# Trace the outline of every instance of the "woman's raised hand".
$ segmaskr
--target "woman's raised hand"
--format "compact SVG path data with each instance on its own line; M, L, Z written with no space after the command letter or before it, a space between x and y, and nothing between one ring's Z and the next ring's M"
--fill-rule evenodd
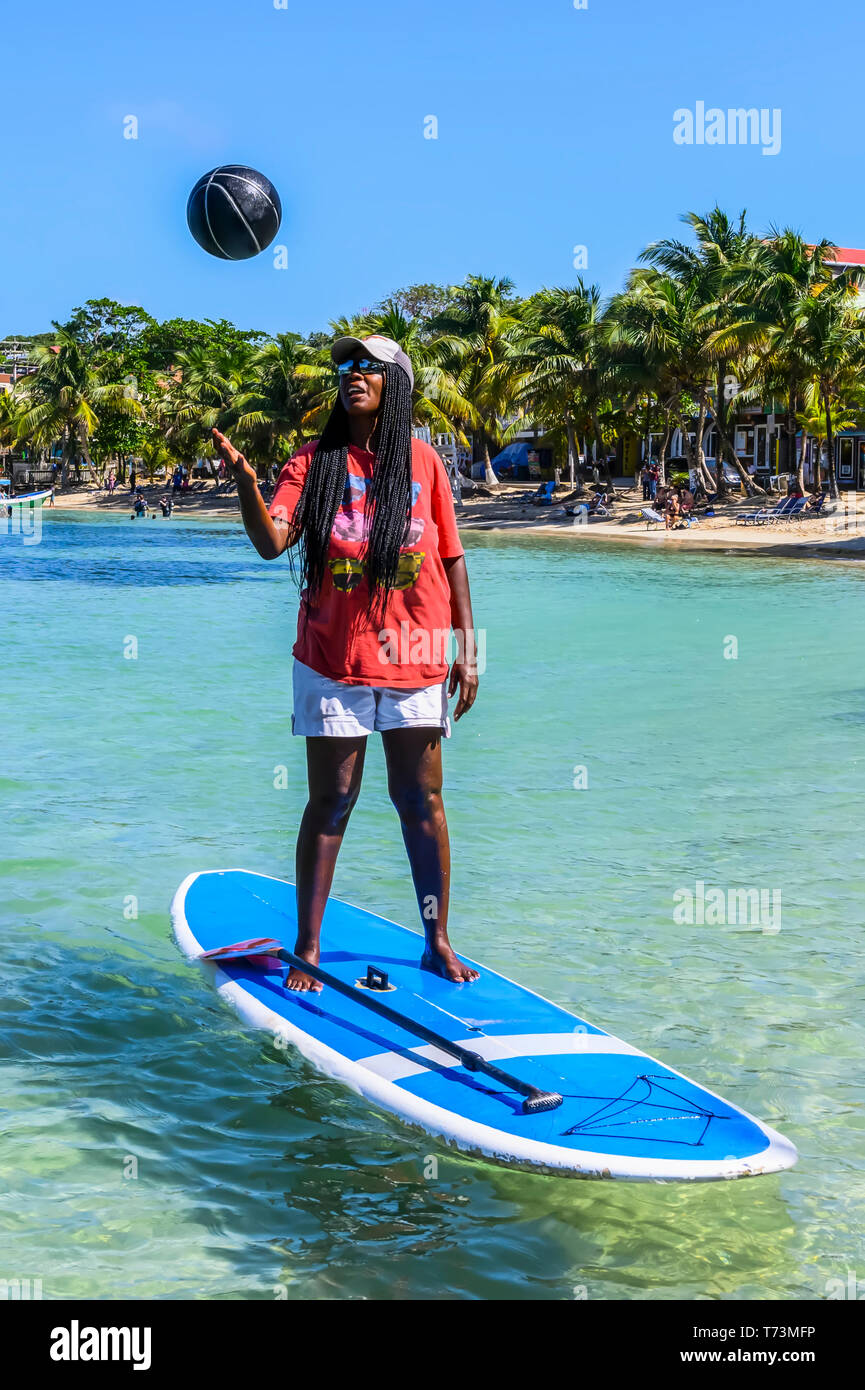
M257 478L256 472L244 457L219 430L213 428L212 433L214 446L218 454L230 469L236 482L238 482L243 478L248 478L255 482Z

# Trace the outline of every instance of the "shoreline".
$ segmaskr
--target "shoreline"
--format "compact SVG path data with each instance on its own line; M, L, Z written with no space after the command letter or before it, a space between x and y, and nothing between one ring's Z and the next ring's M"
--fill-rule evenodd
M507 484L508 490L493 496L464 501L456 510L458 529L467 533L590 539L713 553L728 552L816 558L865 558L865 513L847 518L843 513L808 520L744 526L735 524L739 513L758 509L760 501L740 499L725 504L717 516L702 518L686 529L668 531L660 527L648 529L639 512L643 504L634 490L616 493L615 516L581 523L564 514L558 498L549 508L534 507L527 502L535 485L526 486L522 493ZM241 520L236 493L215 494L211 487L176 500L173 519ZM132 503L128 491L112 497L91 488L56 495L53 511L130 514ZM150 487L143 489L147 502L157 505L166 488ZM165 521L157 509L156 521ZM778 499L764 499L771 506Z

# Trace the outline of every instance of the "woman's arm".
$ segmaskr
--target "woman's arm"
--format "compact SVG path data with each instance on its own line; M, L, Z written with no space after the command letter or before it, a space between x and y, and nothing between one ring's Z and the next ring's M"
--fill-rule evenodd
M477 695L478 685L477 653L469 584L465 556L461 556L442 559L450 587L451 620L457 642L457 656L451 668L448 691L448 696L453 696L459 683L460 693L454 713L455 721L471 708Z
M247 534L260 555L267 560L275 559L298 540L298 529L290 524L287 519L275 519L271 517L258 486L255 471L224 435L214 428L213 433L214 445L230 470L236 482L242 517Z

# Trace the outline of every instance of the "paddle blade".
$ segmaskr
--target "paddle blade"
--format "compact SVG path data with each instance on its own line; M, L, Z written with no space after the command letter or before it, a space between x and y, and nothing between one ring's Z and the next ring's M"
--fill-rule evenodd
M254 966L268 970L281 967L281 961L276 953L283 949L282 943L274 938L254 938L210 950L201 954L198 959L216 962L245 958Z

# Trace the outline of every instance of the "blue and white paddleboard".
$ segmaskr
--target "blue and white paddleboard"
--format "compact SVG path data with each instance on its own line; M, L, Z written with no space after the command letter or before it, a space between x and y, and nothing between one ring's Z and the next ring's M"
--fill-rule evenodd
M42 502L51 495L51 489L47 489L39 492L17 496L10 496L0 493L0 503L6 507L21 506L38 502Z
M521 1167L562 1174L638 1180L718 1180L776 1172L792 1167L798 1157L794 1145L762 1122L633 1047L487 968L473 984L455 985L419 968L421 935L354 906L330 898L322 927L321 967L351 985L365 978L368 965L387 972L391 988L382 998L388 1006L504 1068L513 1076L564 1097L560 1107L537 1114L522 1114L522 1098L481 1073L467 1071L456 1059L330 987L317 994L288 992L284 987L284 967L266 972L243 958L208 966L219 992L248 1023L280 1035L325 1073L344 1082L374 1104L467 1151ZM188 957L254 937L274 937L293 950L296 924L295 886L279 879L242 871L192 873L180 886L171 905L176 941Z

